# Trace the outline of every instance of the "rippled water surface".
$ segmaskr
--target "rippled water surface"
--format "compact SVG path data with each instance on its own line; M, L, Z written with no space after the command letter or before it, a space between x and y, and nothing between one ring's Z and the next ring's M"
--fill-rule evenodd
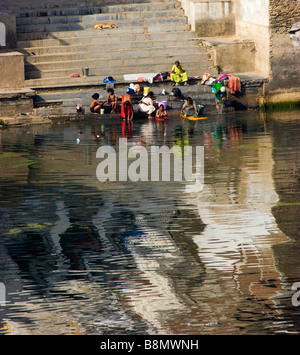
M197 121L183 121L175 116L166 122L140 121L125 125L115 119L101 121L97 119L65 124L14 128L0 131L0 284L5 286L6 306L0 305L0 334L276 334L300 332L300 309L292 304L293 284L300 281L300 218L300 126L299 112L263 114L256 112L245 112L210 116L206 119ZM146 147L149 152L151 146L205 146L205 186L196 186L193 182L97 181L96 170L101 160L95 156L99 146L110 145L118 150L119 138L127 138L128 146Z

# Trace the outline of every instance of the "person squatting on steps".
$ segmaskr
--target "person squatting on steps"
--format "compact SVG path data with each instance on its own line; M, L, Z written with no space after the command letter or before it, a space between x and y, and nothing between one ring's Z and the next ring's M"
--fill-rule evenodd
M187 97L187 98L184 103L181 109L181 115L187 116L197 116L199 113L198 108L195 102L191 97Z
M108 94L107 101L107 105L111 105L111 113L116 113L117 106L118 96L115 94L114 89L110 88L108 89L107 90Z
M105 102L97 100L99 99L99 95L98 93L94 93L92 96L92 100L90 106L90 111L91 113L100 114L100 109L104 107L104 104Z
M152 113L156 110L152 99L153 99L154 94L151 90L146 96L144 96L140 102L138 109L141 112L147 113L148 114L148 118L152 118Z

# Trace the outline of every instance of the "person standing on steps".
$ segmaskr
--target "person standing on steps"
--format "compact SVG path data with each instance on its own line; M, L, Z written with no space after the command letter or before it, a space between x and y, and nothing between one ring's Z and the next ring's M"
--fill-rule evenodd
M107 90L108 94L107 101L107 105L111 105L111 113L116 113L117 106L118 96L115 94L114 89L110 88Z
M178 84L182 82L185 84L183 85L189 86L188 81L188 77L186 72L183 68L179 61L177 60L173 66L171 72L170 77L172 82L172 86L178 85Z

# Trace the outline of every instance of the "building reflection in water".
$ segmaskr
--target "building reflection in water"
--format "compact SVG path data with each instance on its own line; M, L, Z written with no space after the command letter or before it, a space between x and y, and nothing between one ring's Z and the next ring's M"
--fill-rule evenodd
M286 274L298 281L290 266L279 253L297 230L296 214L289 210L292 217L287 224L282 211L292 207L287 203L297 202L299 159L289 160L281 153L288 151L291 131L283 136L279 129L272 133L267 131L269 124L219 117L205 121L176 121L109 124L94 123L60 128L55 127L17 137L13 134L2 134L0 152L20 149L29 153L30 161L20 156L14 157L18 170L7 165L1 171L1 221L1 230L6 236L1 245L1 255L12 270L6 274L20 281L15 287L25 299L28 295L22 288L22 282L26 277L26 285L40 291L27 304L33 311L30 321L37 326L37 331L45 332L41 320L50 317L52 310L61 309L60 301L64 301L64 319L70 321L82 320L81 327L83 333L92 328L96 331L107 329L114 331L150 332L196 334L203 332L220 333L235 332L247 323L246 311L252 314L257 333L261 323L256 323L262 314L275 317L284 313L281 298L286 298ZM122 136L134 144L146 146L165 144L169 146L205 145L205 183L202 190L185 193L185 184L144 185L140 183L119 184L100 184L95 177L95 169L98 163L95 153L100 143L115 145ZM45 302L45 295L49 304L44 309L38 300ZM53 316L53 334L59 319ZM61 325L62 332L68 332L67 325ZM22 298L18 312L24 306ZM84 300L91 300L87 308ZM279 176L284 171L286 180ZM79 135L81 144L75 143ZM18 227L20 233L12 234ZM80 305L84 311L78 311Z

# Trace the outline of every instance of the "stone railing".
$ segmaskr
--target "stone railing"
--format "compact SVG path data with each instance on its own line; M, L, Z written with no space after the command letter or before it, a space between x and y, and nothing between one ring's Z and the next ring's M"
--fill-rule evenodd
M218 36L227 36L235 34L235 21L234 0L180 0L183 8L193 31L196 31L199 36L209 37Z

